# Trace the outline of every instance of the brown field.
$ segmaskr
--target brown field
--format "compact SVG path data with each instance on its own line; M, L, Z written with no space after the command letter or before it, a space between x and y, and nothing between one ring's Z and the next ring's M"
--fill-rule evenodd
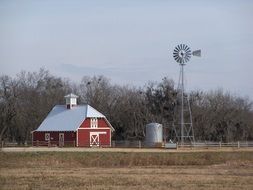
M37 152L33 151L29 152L0 152L0 189L79 189L89 189L93 190L102 189L121 189L128 190L136 189L140 190L159 189L191 189L189 190L208 189L253 189L253 151L248 150L204 151L191 152L190 150L175 152L150 152L152 151L144 152L131 151L127 152L121 151L84 151L76 152L72 151L68 152Z

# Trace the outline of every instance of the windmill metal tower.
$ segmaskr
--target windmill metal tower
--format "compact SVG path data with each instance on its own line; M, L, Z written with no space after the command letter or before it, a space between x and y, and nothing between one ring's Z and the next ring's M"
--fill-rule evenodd
M200 57L201 55L201 50L198 50L191 52L191 50L188 46L184 44L179 44L181 45L176 46L173 52L173 56L176 62L178 62L180 67L180 72L178 85L177 94L177 102L175 110L175 114L173 122L173 126L176 136L177 140L181 143L182 146L185 142L195 142L194 135L192 119L192 115L188 96L185 92L185 87L184 80L185 82L184 71L184 67L191 57L191 55Z

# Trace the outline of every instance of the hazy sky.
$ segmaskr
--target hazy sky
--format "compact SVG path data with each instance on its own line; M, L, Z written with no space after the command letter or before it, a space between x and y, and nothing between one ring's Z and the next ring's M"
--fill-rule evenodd
M98 75L102 74L111 79L113 83L134 85L138 86L154 80L159 81L166 75L177 82L179 73L179 65L173 60L172 53L174 48L177 44L184 43L188 44L192 50L202 49L202 58L192 57L186 68L187 88L191 90L199 89L208 90L220 88L231 91L235 95L249 96L253 100L253 0L177 0L173 1L159 0L92 0L88 1L41 0L28 1L16 0L0 0L0 74L7 74L13 76L22 70L31 71L36 71L43 66L55 75L69 78L74 81L80 81L83 75Z

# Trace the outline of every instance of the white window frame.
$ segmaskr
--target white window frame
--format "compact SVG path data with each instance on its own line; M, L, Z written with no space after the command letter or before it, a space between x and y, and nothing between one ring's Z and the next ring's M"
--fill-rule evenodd
M91 118L90 121L90 128L98 128L98 119L96 118Z
M49 141L50 139L50 133L45 133L45 141Z

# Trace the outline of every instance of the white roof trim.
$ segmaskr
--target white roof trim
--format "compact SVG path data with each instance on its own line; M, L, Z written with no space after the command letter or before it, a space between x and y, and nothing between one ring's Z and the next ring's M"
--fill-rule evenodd
M112 130L113 133L115 130L105 116L106 123L107 122L108 123Z

